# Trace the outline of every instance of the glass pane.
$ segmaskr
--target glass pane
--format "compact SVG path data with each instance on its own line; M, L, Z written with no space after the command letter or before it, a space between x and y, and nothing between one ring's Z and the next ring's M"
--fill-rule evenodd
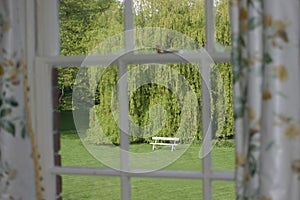
M222 140L218 142L217 143L213 149L212 152L212 159L213 171L234 171L235 167L235 155L234 144L232 139L228 139L226 140Z
M224 181L213 181L212 184L212 186L213 200L231 200L236 199L235 192L235 184L234 182Z
M231 50L231 41L230 24L229 5L229 1L227 0L214 0L214 5L215 25L215 39L216 43L215 46L215 50L218 52L230 52Z
M201 160L199 156L201 128L200 121L200 77L197 65L188 64L184 65L159 65L130 66L127 74L129 87L130 107L130 125L131 143L130 147L131 157L131 168L136 169L149 169L154 170L164 168L176 170L201 170ZM62 166L89 166L119 168L120 154L120 143L118 121L119 114L118 107L118 97L116 91L118 79L117 74L118 66L109 66L98 75L92 69L90 74L82 68L79 76L77 68L59 68L58 87L60 104L59 109L60 118L59 125L61 148ZM176 151L172 152L170 144L164 148L159 147L156 151L152 151L151 137L157 134L163 136L180 138L180 143L176 147ZM160 157L164 164L156 163L152 164L149 155L156 160ZM85 75L92 76L98 80L84 80ZM165 126L161 128L161 122L165 121Z
M111 167L110 162L112 162L118 166L119 162L119 147L113 144L119 142L119 133L117 124L111 111L112 93L115 89L117 78L117 66L110 66L105 68L101 67L80 68L76 67L64 68L57 68L58 72L58 76L56 86L58 93L57 97L59 101L57 111L59 114L58 128L60 138L55 138L60 145L60 149L55 150L61 155L61 165L66 166ZM103 159L108 159L109 162L103 162Z
M231 64L227 63L220 63L215 65L212 75L211 84L214 91L218 91L218 93L212 93L212 130L215 141L212 151L213 170L220 171L227 170L234 171L235 157L234 149L235 145L234 139L233 118L233 91L232 68Z
M76 130L70 130L66 131L61 131L60 133L61 151L60 151L62 166L80 166L99 167L104 167L104 165L103 165L93 157L91 155L86 149L81 142ZM69 120L67 119L62 119L65 120Z
M76 176L62 175L62 193L61 195L64 200L78 200L82 199L87 200L93 200L97 199L106 200L121 200L120 193L120 178L116 177L102 177L80 176Z
M179 33L188 37L192 40L196 42L200 47L204 45L205 41L205 19L204 0L134 0L134 15L135 19L134 22L135 28L140 29L146 29L147 32L152 32L145 27L157 27L156 32L159 32L159 27L162 32L167 32L171 30L175 32ZM152 41L155 42L152 47L153 49L158 44L165 48L179 48L184 47L177 44L171 40L175 39L171 36L167 36L166 41ZM141 36L137 34L136 37L140 38ZM139 48L141 46L137 45L135 46ZM142 38L145 39L149 38Z
M79 55L95 53L95 49L99 48L104 41L113 36L122 32L124 27L123 6L124 8L123 1L109 0L104 1L100 0L59 0L59 29L61 53L63 55ZM119 50L123 48L123 42L120 40L111 41L108 43L115 43L114 47L118 46ZM108 47L101 47L101 53L110 53L116 50Z
M143 65L130 66L128 74L128 82L130 101L130 128L131 142L130 149L131 167L135 169L144 169L155 170L163 168L177 170L197 170L201 169L201 160L199 156L201 128L200 121L201 114L200 85L200 75L198 65L188 64L149 64ZM153 136L163 137L167 137L158 141L161 144L153 146ZM172 143L176 142L175 149L176 150L172 151ZM170 140L178 138L178 142Z
M139 200L141 199L148 200L152 199L167 200L171 199L176 200L180 200L185 199L192 200L201 199L202 195L202 181L198 180L173 179L164 179L142 178L132 178L132 200Z
M163 146L159 147L154 152L152 149L152 145L148 144L130 144L131 160L131 167L134 169L145 169L150 171L162 169L165 170L185 170L200 171L202 168L202 161L199 157L199 153L200 145L194 144L190 145L187 149L179 144L172 153L170 146ZM183 153L180 151L184 151Z

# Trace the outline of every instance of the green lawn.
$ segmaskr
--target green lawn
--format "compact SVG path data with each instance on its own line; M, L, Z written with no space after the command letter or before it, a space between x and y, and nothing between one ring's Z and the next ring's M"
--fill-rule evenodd
M190 200L197 199L202 199L202 184L201 180L171 179L143 178L131 178L131 185L132 199L138 200L163 199L172 199L179 200L186 199ZM63 175L63 191L62 195L64 200L95 200L99 199L104 200L109 200L120 199L120 178L116 177L86 176L75 176ZM84 147L77 135L72 131L64 131L61 135L61 146L62 166L78 166L101 167L106 167L106 165L100 162L91 155ZM164 167L163 169L170 170L201 170L201 160L199 157L199 145L193 144L174 162ZM213 170L218 171L225 170L234 171L234 148L227 145L216 145L212 152ZM212 181L213 197L214 200L230 200L235 199L233 182ZM130 146L130 151L140 155L145 155L142 153L152 152L151 145L147 144L135 144ZM158 149L157 153L162 155L162 159L171 155L170 147ZM94 146L95 150L100 148L97 153L105 152L108 149L119 148L108 146L103 147L99 146ZM181 152L180 145L175 152ZM146 169L150 169L154 166L147 167L147 164L144 165Z

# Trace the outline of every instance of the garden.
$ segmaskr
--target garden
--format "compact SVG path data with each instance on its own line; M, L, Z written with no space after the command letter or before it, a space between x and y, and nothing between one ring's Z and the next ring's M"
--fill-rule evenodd
M178 200L185 199L194 200L202 198L202 180L184 179L146 178L135 177L131 179L131 185L132 199L141 199L145 200L152 199L173 199ZM120 199L120 177L90 176L62 175L62 187L63 189L62 196L64 200L91 199L116 200ZM84 167L107 168L108 166L95 158L84 146L80 138L75 130L69 130L73 126L71 120L61 119L61 131L60 131L62 166L77 166ZM234 165L235 161L234 154L234 141L230 139L217 140L212 152L212 171L234 171ZM199 151L201 147L201 143L193 142L176 161L160 170L181 170L198 171L202 170L202 161L199 157ZM230 200L235 199L234 182L224 181L212 181L213 200ZM139 144L130 144L130 152L143 153L152 152L152 145L144 142ZM159 154L168 154L172 153L169 146L158 148ZM103 148L102 145L98 145L94 144L95 148ZM118 148L118 145L111 145L110 148ZM180 151L180 144L175 151Z

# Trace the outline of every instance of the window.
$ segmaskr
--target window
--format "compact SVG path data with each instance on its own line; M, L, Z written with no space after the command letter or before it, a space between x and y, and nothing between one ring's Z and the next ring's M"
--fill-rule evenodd
M139 163L135 169L129 164L133 162L130 152L135 151L130 148L130 136L123 130L129 130L129 96L127 91L130 86L127 79L121 79L125 81L118 85L118 89L115 94L117 105L115 111L120 124L120 135L116 140L120 142L119 151L116 158L118 167L110 167L114 164L107 163L107 166L99 166L91 164L90 166L63 166L60 154L58 114L56 110L58 106L57 78L59 73L57 68L75 67L84 65L86 69L95 66L108 66L116 69L120 77L127 73L129 68L148 67L154 63L159 69L174 64L201 67L202 83L202 106L201 110L203 138L212 138L212 128L210 124L211 117L210 82L210 65L213 61L208 58L206 52L200 51L193 51L179 48L189 45L174 40L168 41L169 35L165 36L147 35L151 31L164 30L160 28L155 29L145 28L145 17L141 17L143 6L147 2L153 3L149 7L147 18L160 17L156 13L165 14L164 5L156 3L159 1L134 1L130 0L114 2L116 12L121 10L124 15L118 15L118 13L103 13L107 17L112 16L111 20L115 20L115 31L119 31L120 27L124 27L124 34L113 37L118 39L106 42L118 48L101 48L92 55L85 57L86 51L79 48L75 55L71 55L66 51L59 52L59 44L67 46L70 41L59 41L59 27L66 24L59 25L59 19L64 13L59 13L58 4L54 1L43 0L37 2L37 53L35 57L35 67L33 76L37 77L33 91L36 98L36 130L41 153L41 163L43 170L46 195L47 199L61 199L61 185L62 177L79 176L97 176L88 178L94 180L108 178L121 188L120 198L124 200L137 198L139 191L132 185L139 181L146 183L155 179L167 183L173 179L181 179L179 185L190 185L194 180L199 189L199 196L202 185L202 196L204 200L213 199L212 190L220 185L220 181L234 181L234 173L230 171L213 171L212 164L211 149L213 145L210 139L205 142L204 156L199 165L199 169L193 170L187 169L173 170L172 167L164 169L159 168L150 170ZM215 34L214 15L214 10L217 4L224 1L215 1L206 0L201 9L205 10L206 28L205 26L206 44L194 35L189 35L193 40L204 45L206 50L215 63L227 63L231 60L229 52L221 51L217 46L215 36L219 37L219 33ZM179 51L175 53L155 53L157 42L168 48L173 48ZM180 7L188 9L196 9L192 6L202 1L189 1L188 4L180 5ZM153 26L168 26L168 22L161 20L153 20ZM195 23L190 26L197 26L200 22L191 17L187 23ZM28 11L33 11L33 1L28 1ZM176 15L171 24L176 31ZM137 44L141 47L146 46L146 50L140 48L135 52ZM116 49L122 49L126 51L114 53ZM145 36L150 44L143 43ZM151 44L155 50L148 51ZM32 23L28 14L28 25ZM168 34L177 34L169 30ZM82 6L74 9L74 12ZM161 41L163 37L168 39ZM109 32L106 36L114 33ZM211 182L217 180L216 184ZM132 31L134 27L137 31ZM88 16L92 18L96 16Z

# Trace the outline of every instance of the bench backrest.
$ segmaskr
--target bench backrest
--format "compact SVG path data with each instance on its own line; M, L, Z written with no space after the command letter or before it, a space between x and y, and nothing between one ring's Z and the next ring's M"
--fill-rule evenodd
M175 141L179 141L179 138L163 137L152 137L153 140L164 140Z

